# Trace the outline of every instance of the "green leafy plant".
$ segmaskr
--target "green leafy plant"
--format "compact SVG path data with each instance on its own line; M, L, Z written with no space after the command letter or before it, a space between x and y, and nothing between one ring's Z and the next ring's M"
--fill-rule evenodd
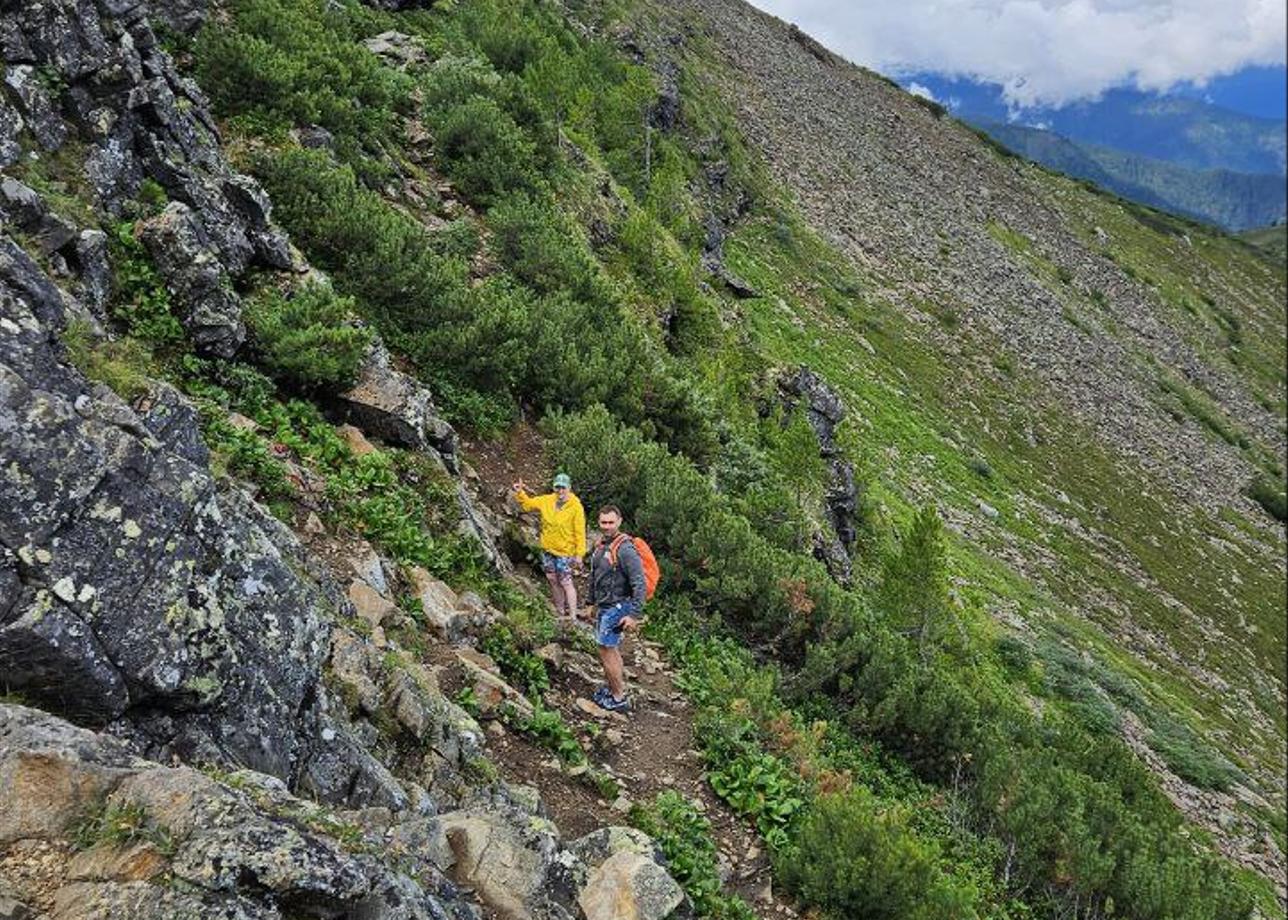
M109 236L109 252L114 278L113 293L110 308L113 316L122 321L131 335L155 346L174 349L187 339L183 327L172 311L171 297L143 246L136 237L134 224L126 222L114 226Z
M648 805L634 805L629 816L632 825L650 835L657 843L667 860L667 869L680 884L693 902L699 916L716 920L752 920L756 915L743 899L723 893L719 874L715 840L709 820L699 811L692 801L671 790L659 793Z
M538 702L534 702L532 715L514 723L519 729L555 754L563 763L573 766L584 765L587 761L585 753L576 737L556 710L547 709Z
M728 802L738 814L752 818L764 839L772 846L783 846L788 840L788 827L804 804L799 780L784 762L768 754L749 753L707 771L707 779L714 791Z

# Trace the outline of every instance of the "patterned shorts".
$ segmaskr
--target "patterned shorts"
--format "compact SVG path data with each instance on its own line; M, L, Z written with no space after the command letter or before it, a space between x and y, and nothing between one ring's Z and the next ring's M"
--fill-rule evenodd
M542 570L548 573L552 572L562 575L571 575L577 557L565 556L557 556L543 551L542 556Z

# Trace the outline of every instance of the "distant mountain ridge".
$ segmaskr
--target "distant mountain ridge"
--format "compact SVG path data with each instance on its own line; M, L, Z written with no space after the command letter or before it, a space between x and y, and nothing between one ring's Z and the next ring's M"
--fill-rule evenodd
M1283 119L1259 118L1184 96L1161 96L1130 89L1113 89L1095 100L1076 103L1059 108L1041 107L1017 111L1005 102L1002 86L923 73L905 76L900 82L907 87L919 86L966 121L1024 125L1048 130L1076 142L1104 146L1200 170L1223 170L1259 174L1284 174L1288 158L1288 123Z
M1281 174L1235 172L1227 169L1196 169L1098 144L1078 143L1051 131L1013 124L979 121L976 125L1012 151L1048 167L1081 179L1086 179L1128 199L1215 224L1234 232L1271 225L1284 220L1288 195L1288 186Z

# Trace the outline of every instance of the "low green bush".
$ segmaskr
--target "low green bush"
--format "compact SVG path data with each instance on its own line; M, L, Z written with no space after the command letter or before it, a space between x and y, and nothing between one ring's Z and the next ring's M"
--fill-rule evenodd
M385 65L358 41L361 26L355 14L345 6L321 0L233 0L224 16L210 17L194 45L194 64L198 80L220 116L234 116L267 130L319 124L337 137L339 150L357 162L365 151L392 137L396 116L411 95L412 81L406 74Z
M1282 479L1275 480L1265 476L1260 476L1247 488L1247 495L1261 506L1267 514L1281 523L1288 522L1288 495L1285 491Z
M756 913L740 898L722 893L715 841L710 822L690 801L672 790L659 793L648 805L635 805L630 812L630 823L654 839L666 858L666 867L692 901L699 917L715 920L754 920Z
M855 788L843 793L819 798L803 815L792 845L776 852L774 864L777 879L806 903L819 907L830 920L850 920L861 917L873 920L973 920L972 892L962 889L936 869L936 852L907 830L907 817L895 808L884 806L865 789Z
M534 146L508 113L490 97L474 96L453 107L428 113L435 130L437 149L456 188L476 203L488 205L507 193L535 189L540 182Z
M371 341L370 330L352 324L356 309L352 298L337 296L326 284L310 283L286 296L271 287L248 301L243 314L263 366L288 383L306 390L341 390L354 382Z

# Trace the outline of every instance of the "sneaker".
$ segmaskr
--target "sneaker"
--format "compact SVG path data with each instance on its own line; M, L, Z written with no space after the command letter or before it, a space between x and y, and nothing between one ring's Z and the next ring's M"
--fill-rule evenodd
M606 685L602 685L592 694L592 699L595 703L600 704L606 699L611 698L609 687Z
M631 707L629 698L625 697L620 699L608 695L604 698L596 701L600 707L608 711L625 712L629 711Z

